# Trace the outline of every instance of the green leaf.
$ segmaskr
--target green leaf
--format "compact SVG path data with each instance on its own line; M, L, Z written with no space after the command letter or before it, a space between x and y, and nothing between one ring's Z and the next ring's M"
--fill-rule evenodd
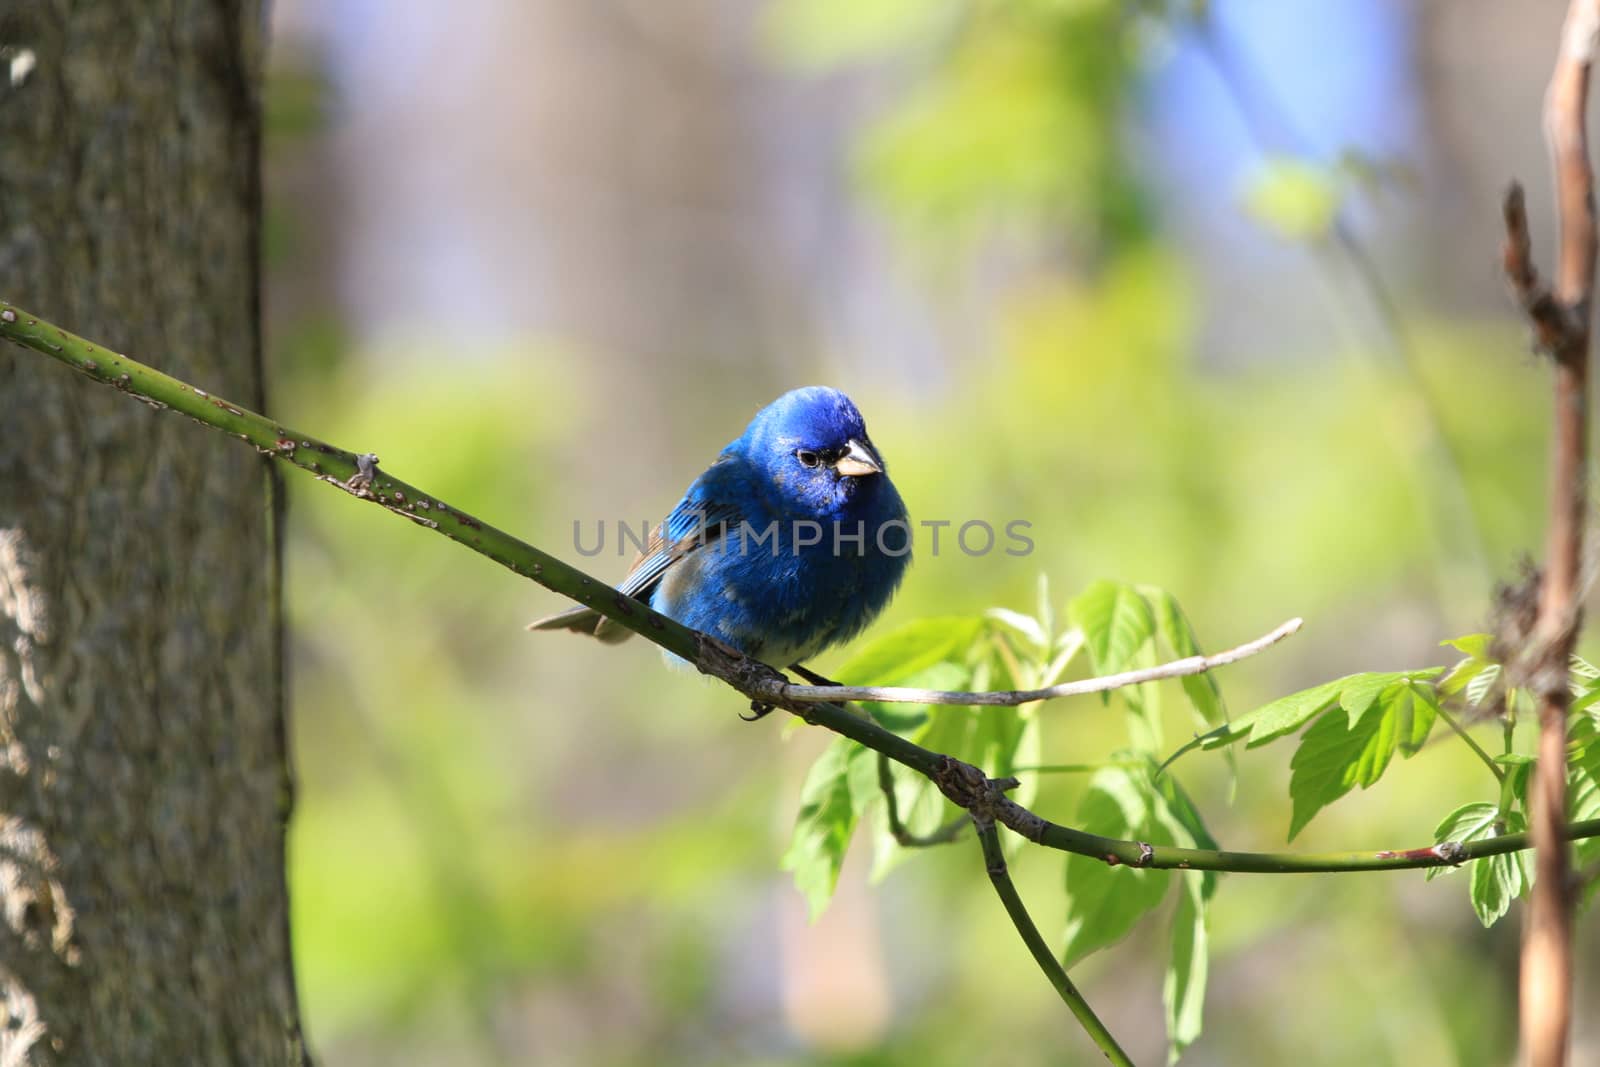
M1052 604L1048 574L1041 572L1038 578L1036 586L1036 618L1041 624L1048 638L1055 639L1056 625L1054 608Z
M1454 648L1472 660L1489 661L1492 636L1487 633L1474 633L1440 641L1441 646Z
M1012 777L1018 765L1039 762L1039 727L1036 709L938 706L917 706L923 714L923 723L909 735L919 744L982 768L992 778ZM959 813L932 782L921 775L902 773L895 776L895 792L902 825L913 834L928 835ZM980 646L989 649L974 667L948 662L940 662L910 677L905 684L934 689L986 688L994 681L995 657L989 644ZM871 878L878 881L920 849L901 846L891 835L885 818L880 823ZM1010 795L1019 803L1029 805L1038 786L1037 775L1024 775L1022 785ZM1016 684L1009 672L1002 669L1002 684ZM875 765L871 781L873 790L880 796Z
M1516 802L1512 807L1525 813L1529 810L1528 799L1528 787L1532 771L1536 765L1536 757L1519 753L1509 753L1495 757L1494 762L1509 767L1503 789L1509 792Z
M1472 861L1468 866L1472 867L1470 889L1473 907L1483 927L1490 927L1509 910L1513 901L1525 893L1532 880L1526 851L1485 857ZM1486 835L1492 837L1526 831L1526 818L1516 811L1503 815L1503 831Z
M1343 193L1338 177L1331 169L1292 158L1279 157L1267 160L1245 189L1242 203L1246 212L1261 224L1282 236L1294 240L1316 240L1328 235L1340 209Z
M1153 762L1148 759L1106 767L1095 773L1081 803L1074 823L1090 833L1157 844L1216 849L1217 845L1188 795L1173 776L1156 776ZM1063 958L1067 966L1124 936L1143 915L1160 903L1171 880L1170 872L1133 869L1125 865L1112 866L1092 857L1069 855L1064 862L1068 905ZM1189 1006L1187 998L1203 996L1205 960L1190 960L1183 963L1192 980L1198 967L1199 985L1187 990L1178 1006L1192 1016L1198 1034L1198 1005ZM1185 881L1186 890L1192 886L1202 906L1198 921L1204 923L1203 905L1217 885L1215 872L1190 872ZM1189 950L1204 953L1204 930Z
M1029 642L1031 651L1041 657L1048 648L1049 640L1045 630L1039 620L1021 613L1000 607L993 607L986 612L986 616L1016 631Z
M1474 802L1460 806L1449 814L1436 826L1434 833L1435 846L1446 842L1467 843L1492 834L1495 821L1499 814L1498 805L1486 802ZM1427 869L1424 879L1431 880L1440 875L1455 871L1457 867L1436 867Z
M1511 853L1472 860L1465 865L1470 871L1469 887L1472 904L1481 923L1487 928L1507 912L1512 902L1526 891L1531 882L1526 853ZM1526 831L1526 818L1516 811L1502 814L1497 805L1485 802L1475 802L1461 806L1445 817L1435 829L1434 838L1436 844L1447 842L1468 843ZM1431 879L1455 868L1432 868L1426 874Z
M1576 715L1587 710L1600 701L1600 684L1595 684L1576 695L1569 706L1569 713Z
M1340 692L1340 704L1347 712L1349 724L1353 727L1378 700L1379 696L1396 681L1407 680L1411 677L1410 672L1376 672L1349 676Z
M983 624L981 619L969 617L936 617L909 622L871 641L834 672L837 681L845 685L901 685L907 677L945 660L958 660L975 641Z
M1426 668L1412 671L1353 674L1279 699L1234 720L1226 734L1210 736L1204 742L1204 747L1211 748L1230 743L1248 734L1248 747L1258 747L1294 731L1321 712L1337 703L1345 709L1348 724L1353 725L1377 702L1377 698L1397 682L1426 681L1442 673L1443 668Z
M1208 973L1207 897L1201 872L1187 872L1181 876L1181 889L1172 922L1171 949L1163 983L1163 992L1169 1048L1168 1064L1175 1064L1185 1049L1199 1037L1202 1031L1204 999Z
M1291 762L1290 792L1293 806L1289 836L1291 841L1317 812L1346 793L1356 784L1369 785L1381 774L1396 744L1392 720L1380 715L1366 716L1351 727L1346 716L1334 713L1321 716L1306 733Z
M1205 744L1209 748L1248 736L1247 747L1257 747L1295 731L1319 713L1334 705L1347 679L1341 678L1279 699L1234 720L1223 738Z
M1150 604L1130 585L1103 579L1093 584L1068 605L1068 620L1084 632L1092 669L1096 675L1112 674L1128 669L1137 654L1154 635L1155 621Z
M1196 634L1177 601L1169 592L1155 587L1141 586L1140 590L1153 609L1157 634L1177 658L1185 658L1202 654ZM1205 723L1216 723L1226 719L1226 711L1218 683L1211 671L1182 677L1180 682L1195 712Z
M1470 658L1464 658L1455 664L1439 685L1440 691L1447 695L1453 695L1463 690L1474 680L1488 670L1495 669L1496 665L1486 661Z
M1465 695L1470 707L1481 704L1503 672L1501 666L1497 664L1488 664L1483 671L1470 680L1465 689Z
M1159 904L1171 880L1169 871L1142 870L1123 865L1111 866L1099 859L1073 854L1064 861L1067 913L1062 963L1069 968L1091 952L1120 940L1143 915ZM1132 838L1170 844L1168 832L1152 826L1152 807L1156 800L1147 771L1117 766L1104 768L1094 774L1078 809L1075 824L1087 832L1115 838Z
M1437 693L1431 686L1408 679L1397 691L1394 697L1396 704L1394 712L1398 718L1398 743L1403 756L1407 758L1415 754L1424 746L1438 716Z
M1171 775L1159 775L1152 778L1154 789L1160 802L1153 806L1152 813L1155 820L1168 831L1172 843L1182 847L1216 850L1220 847L1207 828L1196 806L1176 778ZM1215 889L1218 873L1214 871L1197 872L1205 899L1209 900Z
M1583 719L1574 729L1574 748L1568 764L1568 800L1571 822L1600 818L1600 738L1593 723ZM1574 867L1582 867L1600 859L1600 838L1587 838L1573 842Z
M802 789L801 806L789 848L782 860L782 868L793 872L796 886L807 899L812 919L821 914L832 895L859 813L851 786L852 764L876 758L872 752L845 738L835 738L812 766Z

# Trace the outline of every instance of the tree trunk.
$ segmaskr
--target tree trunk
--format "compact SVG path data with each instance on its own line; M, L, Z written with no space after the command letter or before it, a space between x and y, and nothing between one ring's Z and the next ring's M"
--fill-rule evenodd
M0 350L0 1065L304 1062L289 950L283 840L290 795L283 708L276 489L264 461L243 447L221 447L205 431L83 382L32 354ZM263 14L252 0L0 0L0 288L10 300L209 389L262 403L259 295L259 75L264 44Z

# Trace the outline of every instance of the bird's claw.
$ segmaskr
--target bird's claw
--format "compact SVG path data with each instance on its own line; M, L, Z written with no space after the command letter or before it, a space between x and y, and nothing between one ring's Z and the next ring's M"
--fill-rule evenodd
M743 721L750 722L758 721L774 710L774 705L756 700L751 700L750 714L741 714L740 717Z

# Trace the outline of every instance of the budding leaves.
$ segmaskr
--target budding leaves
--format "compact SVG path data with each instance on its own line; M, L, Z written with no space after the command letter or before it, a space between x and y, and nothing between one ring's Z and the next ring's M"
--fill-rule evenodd
M1092 670L1095 675L1108 675L1129 669L1136 655L1156 632L1155 615L1150 603L1133 587L1123 583L1103 580L1095 583L1072 601L1068 609L1069 620L1084 632Z
M1397 750L1404 758L1415 754L1425 743L1438 717L1438 697L1431 680L1443 672L1443 667L1401 672L1375 672L1351 675L1282 697L1191 741L1168 758L1167 765L1194 748L1219 748L1243 740L1253 748L1289 735L1310 723L1291 762L1291 798L1293 805L1289 835L1291 841L1315 814L1355 786L1369 787L1381 777Z
M1109 865L1102 859L1071 854L1063 866L1068 908L1062 951L1063 964L1069 968L1089 954L1122 939L1145 915L1160 905L1174 880L1180 884L1179 900L1173 916L1170 953L1164 989L1171 1055L1173 1059L1200 1034L1207 967L1206 906L1217 882L1215 873L1137 869L1123 864ZM1156 775L1154 763L1126 752L1127 763L1105 767L1094 774L1073 822L1088 833L1161 845L1202 848L1217 848L1189 797L1171 775Z
M1067 626L1059 631L1043 584L1036 616L995 608L979 619L949 618L913 622L867 644L835 674L846 685L911 685L940 690L1036 689L1062 681L1080 652L1086 653L1088 672L1098 676L1201 654L1198 638L1174 597L1159 588L1107 581L1096 583L1068 604ZM874 879L921 849L900 844L890 831L885 789L892 793L900 825L914 837L926 837L962 815L927 778L890 765L886 785L878 754L847 740L835 739L817 760L806 779L792 841L783 861L816 916L831 897L850 842L864 819L874 828ZM1200 1035L1207 971L1207 906L1216 884L1215 873L1143 870L1074 855L1065 860L1067 915L1062 950L1068 964L1119 939L1179 887L1171 913L1170 952L1163 990L1172 1059ZM1153 760L1161 726L1156 686L1150 683L1120 691L1129 709L1129 743L1134 747L1094 773L1074 822L1087 831L1115 838L1194 848L1216 848L1197 811L1174 777L1158 773ZM1037 793L1041 755L1038 706L979 708L863 702L862 708L880 724L927 748L979 766L992 778L1018 777L1010 798L1028 807ZM1226 721L1226 707L1214 676L1200 673L1180 680L1200 728ZM1008 848L1023 845L1022 837L1007 834Z
M1176 658L1187 658L1201 654L1198 639L1174 596L1160 588L1103 580L1094 583L1068 604L1068 620L1083 634L1092 672L1098 677L1156 664L1161 645ZM1133 715L1133 743L1144 750L1159 744L1161 730L1153 683L1118 689ZM1226 719L1226 709L1216 680L1209 672L1180 677L1180 683L1200 725L1209 725Z

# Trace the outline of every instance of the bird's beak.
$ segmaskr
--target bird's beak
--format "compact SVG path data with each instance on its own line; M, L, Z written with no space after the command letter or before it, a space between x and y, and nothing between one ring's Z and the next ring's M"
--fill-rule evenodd
M855 439L850 439L848 443L848 452L835 462L834 468L841 476L861 476L883 472L883 466L881 461L869 445Z

